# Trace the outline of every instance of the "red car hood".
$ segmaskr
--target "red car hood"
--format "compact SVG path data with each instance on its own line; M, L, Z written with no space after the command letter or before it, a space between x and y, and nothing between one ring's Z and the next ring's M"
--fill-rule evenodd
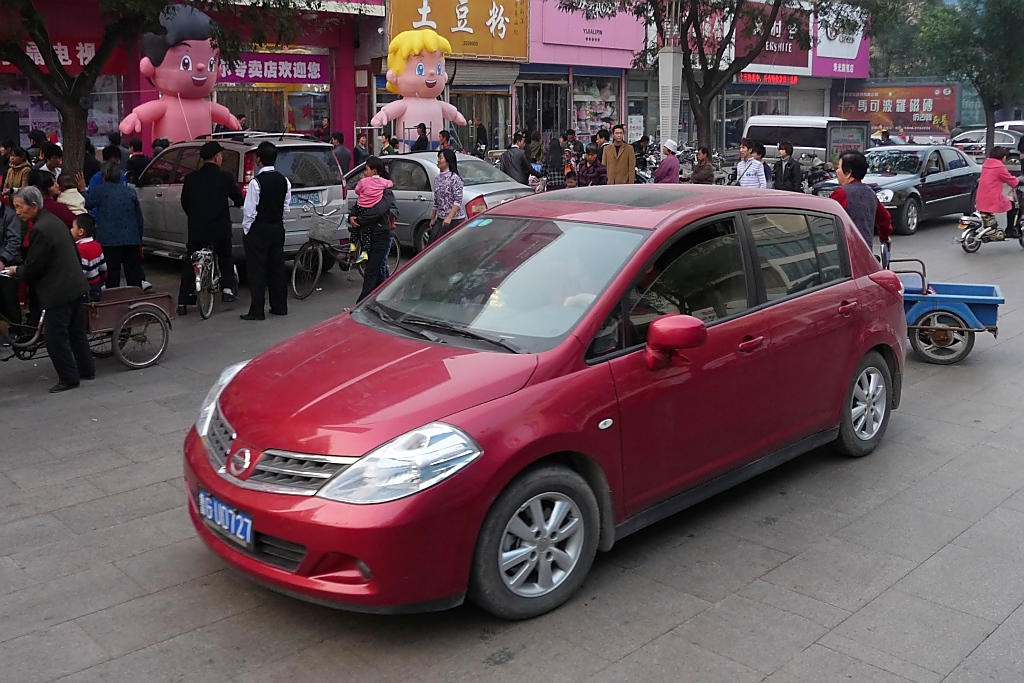
M510 394L524 387L537 366L537 356L476 351L395 336L363 326L346 315L324 323L277 346L257 357L239 373L220 397L221 410L242 441L259 449L276 448L314 454L359 456L405 432L460 411Z

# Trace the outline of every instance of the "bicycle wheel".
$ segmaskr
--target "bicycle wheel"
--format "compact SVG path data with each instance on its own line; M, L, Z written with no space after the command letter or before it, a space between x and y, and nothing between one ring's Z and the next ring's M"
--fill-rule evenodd
M215 295L214 290L214 270L216 267L215 263L205 263L202 267L199 279L199 287L197 293L197 301L200 314L202 319L208 319L212 316Z
M396 273L399 267L401 258L401 250L397 238L392 234L389 246L389 249L387 261L387 271L384 278L386 278Z
M148 367L156 363L166 350L169 340L169 324L165 313L157 307L143 304L127 313L119 323L112 336L114 354L121 363L131 369L139 369Z
M297 299L307 298L314 290L321 276L323 265L323 255L321 247L315 241L309 241L300 248L294 259L292 274L292 290Z

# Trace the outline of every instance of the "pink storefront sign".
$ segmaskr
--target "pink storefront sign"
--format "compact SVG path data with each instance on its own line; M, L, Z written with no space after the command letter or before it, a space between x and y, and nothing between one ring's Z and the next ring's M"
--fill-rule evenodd
M815 19L815 27L817 39L812 56L812 75L816 77L863 79L869 77L870 39L860 31L851 35L838 34L826 29Z
M329 56L325 55L299 54L240 53L236 64L222 63L219 83L274 83L297 84L330 84Z
M532 0L530 10L531 19L530 32L531 36L530 59L531 63L599 66L618 68L629 68L635 53L643 48L646 34L644 24L629 14L621 14L612 18L587 20L581 13L569 13L558 10L558 0Z

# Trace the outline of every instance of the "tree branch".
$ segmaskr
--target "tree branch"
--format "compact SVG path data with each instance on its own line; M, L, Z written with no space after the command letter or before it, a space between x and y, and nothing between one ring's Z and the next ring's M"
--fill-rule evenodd
M31 0L21 0L19 4L23 24L27 32L34 42L41 56L49 71L49 75L58 82L64 92L68 92L70 88L68 84L69 76L53 49L49 35L45 25L45 20L35 7Z
M14 65L45 98L55 104L67 95L59 90L56 85L25 52L21 44L12 40L0 41L0 57Z

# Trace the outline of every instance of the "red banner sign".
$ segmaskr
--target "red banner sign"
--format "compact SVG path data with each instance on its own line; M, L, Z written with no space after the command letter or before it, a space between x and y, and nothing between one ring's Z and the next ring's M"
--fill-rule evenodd
M93 38L73 38L63 37L55 39L52 45L58 60L69 73L74 74L80 73L95 55L101 40ZM125 71L125 57L123 49L119 47L114 50L111 57L102 69L102 73L123 75ZM25 52L44 73L48 72L43 56L35 42L28 41L25 46ZM19 73L18 69L10 62L0 61L0 73Z
M767 29L769 35L763 50L753 61L752 65L795 67L809 69L811 51L800 46L799 37L800 33L807 34L810 26L810 14L805 10L781 8L775 22L768 27L769 8L765 7L763 18L751 19L742 16L738 22L736 33L736 49L739 56L749 54Z
M785 85L797 85L800 77L796 75L791 75L764 73L741 72L737 78L737 82L741 83L758 84Z
M955 123L958 99L957 85L933 85L890 87L866 87L853 91L844 91L833 88L832 114L843 118L870 121L873 126L887 129L896 134L901 128L908 133L948 133Z

